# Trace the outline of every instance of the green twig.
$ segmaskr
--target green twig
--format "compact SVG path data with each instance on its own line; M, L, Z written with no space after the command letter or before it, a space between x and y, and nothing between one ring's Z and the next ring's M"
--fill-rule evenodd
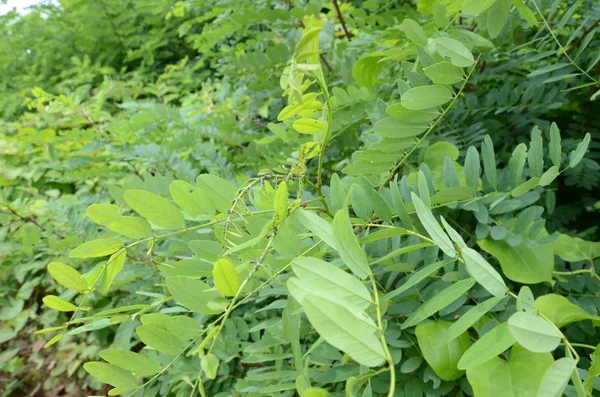
M480 56L479 55L464 81L461 87L448 106L444 109L442 113L415 144L411 149L394 167L390 172L388 176L379 186L379 190L389 183L392 180L399 169L405 162L416 150L427 137L437 126L448 112L462 92L477 66Z

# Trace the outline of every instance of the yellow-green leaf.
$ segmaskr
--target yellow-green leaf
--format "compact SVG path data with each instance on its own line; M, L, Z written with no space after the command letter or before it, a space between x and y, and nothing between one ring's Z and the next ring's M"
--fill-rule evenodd
M51 262L47 268L52 277L60 284L65 287L72 290L81 291L87 289L88 286L87 283L81 274L76 270L68 265L57 262Z
M112 254L124 246L120 240L113 238L106 238L104 239L98 239L87 242L80 245L70 252L69 256L73 258L89 258L107 256Z
M170 230L185 228L185 220L180 210L168 200L153 193L147 191L134 189L125 192L124 197L129 206L149 221L163 229Z
M241 284L240 278L233 263L228 258L222 258L215 262L212 273L215 284L220 292L225 296L234 296L237 292Z
M308 134L314 134L325 130L326 126L322 121L316 119L310 118L301 118L293 122L292 126L295 130L301 133Z
M76 306L73 304L57 296L51 295L47 295L42 299L44 304L52 309L57 310L63 312L70 312L76 310Z

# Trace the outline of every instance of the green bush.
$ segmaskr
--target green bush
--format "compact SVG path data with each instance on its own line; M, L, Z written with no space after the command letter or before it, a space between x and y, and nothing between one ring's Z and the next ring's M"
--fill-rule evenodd
M3 42L0 108L0 298L2 395L25 395L38 388L72 393L189 396L424 396L600 396L600 315L597 233L600 117L597 113L600 7L592 1L445 0L409 2L351 1L212 1L90 2L77 0L37 6L24 16L12 12L2 17Z

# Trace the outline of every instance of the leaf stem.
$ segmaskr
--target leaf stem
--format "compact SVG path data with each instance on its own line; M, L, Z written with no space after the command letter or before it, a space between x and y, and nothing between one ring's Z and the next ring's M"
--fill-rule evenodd
M479 55L464 81L461 87L450 103L436 120L421 137L415 144L407 154L398 162L390 172L388 176L379 186L379 191L392 180L399 169L405 162L416 150L427 137L438 125L454 104L464 89L467 83L475 70L481 55Z
M583 69L576 63L574 61L570 56L568 52L562 45L552 30L548 22L544 16L536 1L537 0L532 0L532 1L544 24L547 29L554 40L557 44L561 51L573 66L577 69L584 75L594 82L596 86L599 85L600 81L596 80Z
M388 397L394 397L396 380L395 375L395 368L394 363L385 338L385 334L382 323L382 315L379 301L377 285L374 277L371 271L369 275L373 292L373 301L375 305L376 311L377 321L377 325L381 342L385 353L390 373L390 385L388 393Z

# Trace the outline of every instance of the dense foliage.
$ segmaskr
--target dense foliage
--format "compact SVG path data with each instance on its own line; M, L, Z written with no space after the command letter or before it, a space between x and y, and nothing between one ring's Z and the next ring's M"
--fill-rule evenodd
M598 225L600 139L600 6L596 1L522 0L319 1L177 0L63 0L0 16L0 155L0 392L4 395L269 396L460 396L493 397L600 396L600 293Z

